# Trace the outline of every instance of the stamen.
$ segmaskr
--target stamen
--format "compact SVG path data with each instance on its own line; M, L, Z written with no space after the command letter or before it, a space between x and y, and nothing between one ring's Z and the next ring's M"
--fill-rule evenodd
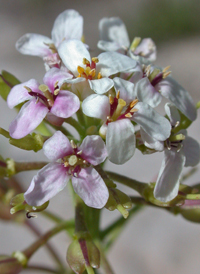
M54 95L57 96L60 90L59 88L58 88L54 90Z
M71 155L73 156L70 156L69 160L69 164L70 166L74 166L78 161L78 159L76 155Z
M163 79L164 79L171 74L171 71L170 71L163 73Z
M94 63L98 63L99 61L100 60L96 57L93 57L92 60Z
M71 140L70 143L72 148L74 149L78 148L77 147L73 140Z
M25 90L26 88L28 92L32 92L32 91L29 87L25 86L24 85Z
M77 152L77 155L81 155L82 154L82 150L81 150Z
M133 41L132 42L131 47L130 45L130 50L133 51L137 48L141 41L141 38L139 37L135 37Z
M92 69L89 73L90 76L92 76L92 78L95 77L96 71L95 69Z
M84 68L83 68L80 66L78 66L77 69L78 73L80 74L84 73Z
M54 85L54 88L57 89L58 87L58 85L59 81L57 80Z
M102 77L101 73L99 71L97 78L97 79L101 79Z
M110 93L109 95L109 103L112 105L114 101L114 99Z
M130 113L128 113L124 115L126 116L124 117L128 118L132 118L132 114Z
M134 108L129 111L132 113L137 112L139 110L135 108Z
M172 66L168 66L163 69L163 73L164 73L169 70L169 68Z
M139 100L138 99L134 99L130 104L130 108L132 109L138 102Z
M90 66L90 62L85 58L83 58L83 62L82 63L87 66Z
M118 91L116 97L118 100L120 97L120 91Z

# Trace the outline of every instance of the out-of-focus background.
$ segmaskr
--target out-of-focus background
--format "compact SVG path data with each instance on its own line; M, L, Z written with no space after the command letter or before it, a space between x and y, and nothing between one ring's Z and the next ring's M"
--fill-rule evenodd
M33 78L41 82L45 72L42 60L37 57L23 56L15 50L15 41L25 33L39 33L50 37L53 23L58 14L67 9L76 9L84 18L84 31L86 42L91 47L92 55L96 56L98 52L96 45L99 37L98 28L98 22L103 17L119 16L125 22L130 36L130 40L137 36L153 38L157 46L158 54L156 65L165 66L171 65L172 74L175 79L190 92L195 102L200 101L200 23L199 19L200 9L200 4L199 0L119 0L87 0L83 1L55 0L0 0L0 68L10 72L23 82ZM159 208L145 208L136 216L127 222L126 228L114 245L108 257L116 274L155 274L166 273L186 274L190 273L199 274L200 264L200 224L192 223L185 220L180 216L175 216ZM123 166L118 166L109 163L106 167L112 170L145 182L152 181L158 173L163 155L159 153L155 155L143 156L140 152L136 152L133 158ZM20 224L14 225L10 222L0 221L0 254L10 254L15 250L21 250L28 246L36 237L30 232L25 230ZM0 135L0 154L5 158L9 157L19 161L31 159L40 160L46 160L42 152L38 153L22 151L14 147L8 146L8 141ZM74 213L71 205L71 198L67 188L50 201L49 208L64 218L72 218ZM0 97L0 126L8 130L9 124L16 115L14 110L8 110L6 103ZM64 260L67 248L70 242L63 232L52 241ZM32 258L32 262L53 264L43 248ZM53 225L38 214L38 218L29 220L39 226L42 231L46 231ZM106 226L112 220L119 217L119 213L104 210L102 218L102 226ZM30 180L37 172L26 172L15 177L21 180L25 189L29 186ZM199 119L189 128L189 134L199 141L200 132ZM187 182L191 186L199 181L200 172L196 172ZM130 189L118 186L129 194ZM22 272L29 274L29 270ZM185 168L184 172L190 170Z

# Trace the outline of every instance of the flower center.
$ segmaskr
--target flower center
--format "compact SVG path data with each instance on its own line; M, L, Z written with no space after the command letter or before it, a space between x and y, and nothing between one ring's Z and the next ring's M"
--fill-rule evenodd
M144 76L142 77L148 77L149 81L150 81L152 86L156 86L162 79L164 79L171 74L171 71L168 71L170 67L171 66L168 66L162 70L158 69L159 68L154 68L152 72L151 65L147 65L149 66L144 66L143 69L143 74Z
M96 73L96 63L100 62L99 61L97 57L94 57L93 56L91 64L86 58L83 58L83 65L85 65L85 67L78 66L77 69L78 73L79 73L78 77L82 77L88 80L99 79L103 78L102 77L101 73L99 72L97 76Z
M49 87L48 86L43 84L39 86L39 89L43 94L36 92L32 91L29 87L25 86L23 87L26 88L29 94L37 99L36 104L39 100L41 102L50 110L53 105L56 98L60 90L58 86L58 81L57 81L54 86L54 90L53 95L51 91L49 91Z

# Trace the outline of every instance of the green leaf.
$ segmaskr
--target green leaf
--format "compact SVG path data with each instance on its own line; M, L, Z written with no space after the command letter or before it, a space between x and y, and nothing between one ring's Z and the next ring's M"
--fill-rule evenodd
M16 85L20 83L20 81L14 76L8 72L3 70L0 75L0 96L6 101L11 88Z

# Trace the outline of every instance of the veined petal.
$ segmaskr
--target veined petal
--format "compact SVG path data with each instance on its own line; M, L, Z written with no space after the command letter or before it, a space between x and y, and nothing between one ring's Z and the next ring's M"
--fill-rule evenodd
M182 113L192 121L196 120L197 114L196 109L192 98L188 92L171 77L169 76L161 81L155 86L156 90L159 90L163 96L170 100Z
M57 83L59 89L65 80L70 79L74 76L73 75L67 72L54 67L49 70L48 70L43 79L44 84L48 86L50 88L51 92L53 92L55 88L55 84Z
M145 146L149 148L154 149L158 151L163 151L164 149L164 143L163 141L159 141L153 138L149 135L141 128L140 129L141 137L143 141Z
M122 48L121 45L116 42L110 42L101 40L99 41L98 42L97 47L102 50L105 51L116 51Z
M137 62L129 57L116 52L103 52L105 53L101 53L98 57L99 61L99 63L97 63L96 70L98 72L100 72L103 77L108 77L119 72L126 72L127 70L135 68L137 64Z
M108 97L104 95L100 95L92 94L83 101L82 105L83 113L88 116L91 117L102 119L104 121L106 121L108 114L109 116L110 108L109 99Z
M192 138L187 136L183 142L183 149L186 159L185 166L194 166L198 164L200 160L200 148L199 144L196 140Z
M95 166L103 162L106 158L108 156L105 144L101 137L96 135L91 135L93 136L86 136L83 141L80 147L79 148L80 151L82 151L81 158L85 159L87 161L91 164Z
M108 190L103 180L99 174L94 168L90 167L88 168L82 168L78 176L78 178L74 177L72 177L72 184L75 191L83 200L88 207L100 208L104 207L108 199L109 195Z
M170 103L166 103L165 106L165 111L170 120L171 125L174 126L175 126L177 122L180 122L180 115L177 109L174 104Z
M53 42L51 39L45 36L38 34L30 33L28 33L24 35L16 42L16 48L19 52L23 54L36 56L43 57L44 57L52 53L47 44L52 44Z
M72 9L68 9L70 10L66 10L60 14L59 14L54 23L52 31L52 40L53 40L56 47L58 47L61 42L65 39L67 40L72 39L76 39L81 40L81 38L83 34L83 17L76 11Z
M154 194L155 198L163 202L167 202L173 199L177 196L179 187L179 183L181 172L184 166L185 162L185 158L184 154L182 150L178 152L177 151L172 149L173 150L165 150L164 154L164 158L162 162L160 171L157 180L156 185L154 190Z
M58 117L67 118L73 115L80 107L80 103L79 99L76 95L71 92L67 90L60 90L58 95L55 100L53 105L50 111L51 112Z
M158 113L152 108L148 105L140 102L135 105L135 108L139 110L133 114L132 120L139 124L148 135L157 140L162 141L166 140L170 135L171 131L171 126L169 121Z
M122 99L128 104L135 99L136 99L136 93L134 88L134 84L128 81L122 79L118 77L116 77L112 80L114 81L114 85L116 92L119 91L120 91L120 98Z
M50 163L41 169L33 179L28 189L24 194L24 197L27 203L32 206L39 206L43 204L49 200L53 197L65 187L69 178L63 165L59 163Z
M146 77L144 78L143 78L136 83L135 87L138 99L142 102L147 104L154 108L155 107L159 105L162 99L162 98L161 94L157 91L155 89L151 84L148 78Z
M129 119L123 119L113 122L109 123L108 126L106 137L106 146L108 153L108 157L110 161L116 164L123 164L129 160L133 155L135 151L135 140L134 127Z
M24 137L32 131L42 122L49 110L48 109L44 104L39 101L37 103L36 99L31 99L31 100L24 104L21 109L17 116L11 123L9 127L10 136L15 139L19 139Z
M32 91L37 92L39 92L38 86L39 88L39 83L34 79L32 79L28 81L20 84L16 85L13 87L8 95L7 99L7 103L9 108L12 108L21 103L32 98L34 97L30 96L25 86L29 87Z
M95 93L91 90L91 89L88 81L84 78L79 77L81 78L72 79L71 82L72 83L71 87L71 91L75 94L77 95L80 100L81 101L82 101L90 95ZM78 82L78 79L82 79L80 80ZM70 81L69 79L68 81Z
M65 119L63 118L58 117L53 114L54 113L48 112L47 116L44 118L51 123L53 125L58 126L62 126L63 123Z
M73 154L73 150L69 140L68 139L61 131L56 131L52 137L47 140L44 144L43 149L45 156L52 161L55 161L69 155Z
M123 21L119 18L115 17L110 17L112 18L102 18L99 23L100 37L101 40L108 41L113 41L117 43L122 47L128 48L130 45L130 43L126 27Z
M90 87L95 93L100 94L106 93L108 91L112 88L114 84L112 79L106 78L102 78L100 79L92 80L88 80Z
M64 64L67 68L70 71L77 77L79 74L77 70L78 65L79 66L84 67L83 62L83 58L85 58L89 61L91 61L90 55L86 47L81 41L73 39L69 40L66 40L61 43L58 49L58 52Z

